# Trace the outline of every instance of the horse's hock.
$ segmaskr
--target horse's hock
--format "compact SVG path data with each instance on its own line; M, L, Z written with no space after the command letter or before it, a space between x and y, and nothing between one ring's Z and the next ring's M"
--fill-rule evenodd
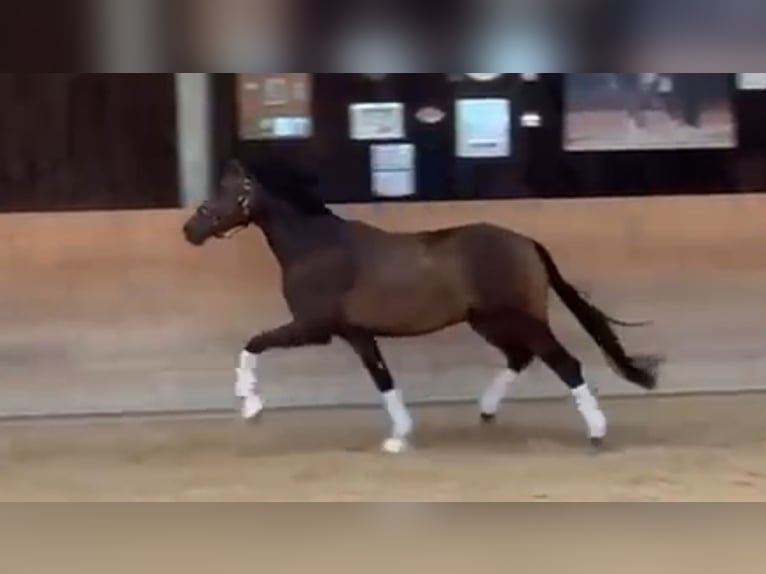
M180 228L187 214L177 211L2 215L4 273L0 283L3 329L0 335L0 415L232 408L233 368L242 344L256 331L279 324L287 314L278 289L277 268L256 230L194 250L184 242ZM339 207L338 212L390 229L413 230L484 220L515 228L548 245L565 275L610 314L626 320L652 320L651 327L621 330L630 349L661 352L668 357L660 383L661 391L757 389L765 379L766 317L761 310L766 289L766 197L730 196L710 197L480 202L454 204ZM427 337L383 343L392 368L409 399L475 398L491 378L501 359L463 327ZM301 405L378 402L377 395L352 353L339 344L332 348L274 352L263 359L263 391L272 404ZM562 341L585 361L587 372L603 394L635 393L633 388L613 375L592 343L556 301L553 322ZM520 380L517 397L561 396L566 391L553 375L536 366Z

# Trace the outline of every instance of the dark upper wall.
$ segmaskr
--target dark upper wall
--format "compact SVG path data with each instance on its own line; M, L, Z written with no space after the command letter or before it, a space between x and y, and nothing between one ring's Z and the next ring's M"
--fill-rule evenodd
M177 194L174 87L172 74L146 74L6 73L0 75L0 200L0 211L25 211L170 207L178 204Z
M524 84L512 75L497 84L449 83L443 74L398 74L381 83L368 82L356 74L315 74L313 110L317 135L307 141L239 142L237 138L234 75L216 74L214 80L216 105L214 138L219 160L234 152L259 157L286 156L317 170L325 199L338 202L371 201L367 145L349 141L347 107L353 101L400 99L413 106L434 102L449 111L455 96L501 94L512 98L516 114L528 108L542 111L547 123L535 130L514 129L514 153L511 159L485 162L455 160L451 119L435 130L422 130L410 117L408 129L416 138L420 150L430 154L418 169L424 178L418 199L445 200L450 199L669 194L730 191L763 191L766 181L766 92L737 92L734 96L740 142L737 150L711 150L567 153L562 149L563 74L545 74L539 83ZM173 74L0 74L0 164L0 211L30 211L167 207L178 205Z

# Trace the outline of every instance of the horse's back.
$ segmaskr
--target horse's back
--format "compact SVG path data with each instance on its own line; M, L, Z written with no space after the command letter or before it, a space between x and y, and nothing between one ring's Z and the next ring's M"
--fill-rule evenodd
M355 228L353 249L356 255L356 276L353 289L347 294L346 303L348 314L366 326L379 325L381 332L426 332L465 320L472 310L487 308L517 308L544 313L547 284L544 280L544 273L532 240L511 230L491 224L477 223L411 233L388 232L363 224Z
M359 234L354 238L358 246L362 246L365 256L375 259L376 255L390 261L392 253L399 259L428 260L450 266L458 263L466 272L483 273L494 270L501 275L533 268L535 272L543 269L536 250L534 240L509 228L494 224L479 222L415 232L391 232L364 224L357 228Z
M448 231L405 233L389 232L368 225L353 223L348 247L354 254L354 286L345 294L343 304L347 320L353 325L381 335L414 335L427 333L464 320L468 311L468 294L470 289L458 251L451 243Z
M544 267L539 257L534 240L509 228L487 223L478 223L449 228L437 232L429 238L438 251L440 244L451 244L449 251L460 255L461 265L472 288L472 296L474 307L487 308L513 307L529 311L536 315L546 314L548 283Z

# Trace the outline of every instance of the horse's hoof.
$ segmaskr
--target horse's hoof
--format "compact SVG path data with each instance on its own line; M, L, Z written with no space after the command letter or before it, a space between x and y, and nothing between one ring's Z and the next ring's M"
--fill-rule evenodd
M264 403L260 397L256 396L250 396L242 400L240 415L242 420L248 423L253 423L259 421L265 409Z
M407 452L410 448L408 443L406 439L397 438L393 438L393 437L386 440L382 445L381 449L383 453L388 454L401 454Z
M481 420L482 424L487 425L492 425L496 423L497 418L495 414L481 413Z
M598 438L594 437L589 440L591 451L595 454L602 453L605 449L605 438Z

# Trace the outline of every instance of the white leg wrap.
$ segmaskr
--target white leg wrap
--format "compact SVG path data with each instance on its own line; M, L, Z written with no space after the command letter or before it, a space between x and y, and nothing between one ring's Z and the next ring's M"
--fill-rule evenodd
M481 413L487 415L496 415L502 402L508 393L510 386L515 382L519 374L509 369L505 369L499 373L481 397L480 402Z
M256 374L250 369L245 369L239 368L235 370L237 376L235 386L235 393L237 397L244 398L256 394L257 380Z
M257 363L258 357L243 350L240 356L239 366L236 370L236 374L235 393L237 397L244 398L255 395L258 380L257 377Z
M588 428L589 438L597 439L601 439L606 436L607 424L607 420L600 408L597 400L586 383L585 384L572 391L578 410L584 418Z
M264 409L264 404L257 391L257 367L258 357L244 350L240 355L239 366L236 371L235 395L242 400L241 409L241 415L243 419L250 420L255 419Z
M257 369L258 363L258 355L252 354L247 351L243 350L240 354L239 367L245 369L250 369L254 370Z
M406 450L407 444L407 439L411 433L413 428L413 421L403 401L399 390L393 390L383 394L383 401L392 424L392 431L391 438L385 441L383 448L385 452L397 454Z

